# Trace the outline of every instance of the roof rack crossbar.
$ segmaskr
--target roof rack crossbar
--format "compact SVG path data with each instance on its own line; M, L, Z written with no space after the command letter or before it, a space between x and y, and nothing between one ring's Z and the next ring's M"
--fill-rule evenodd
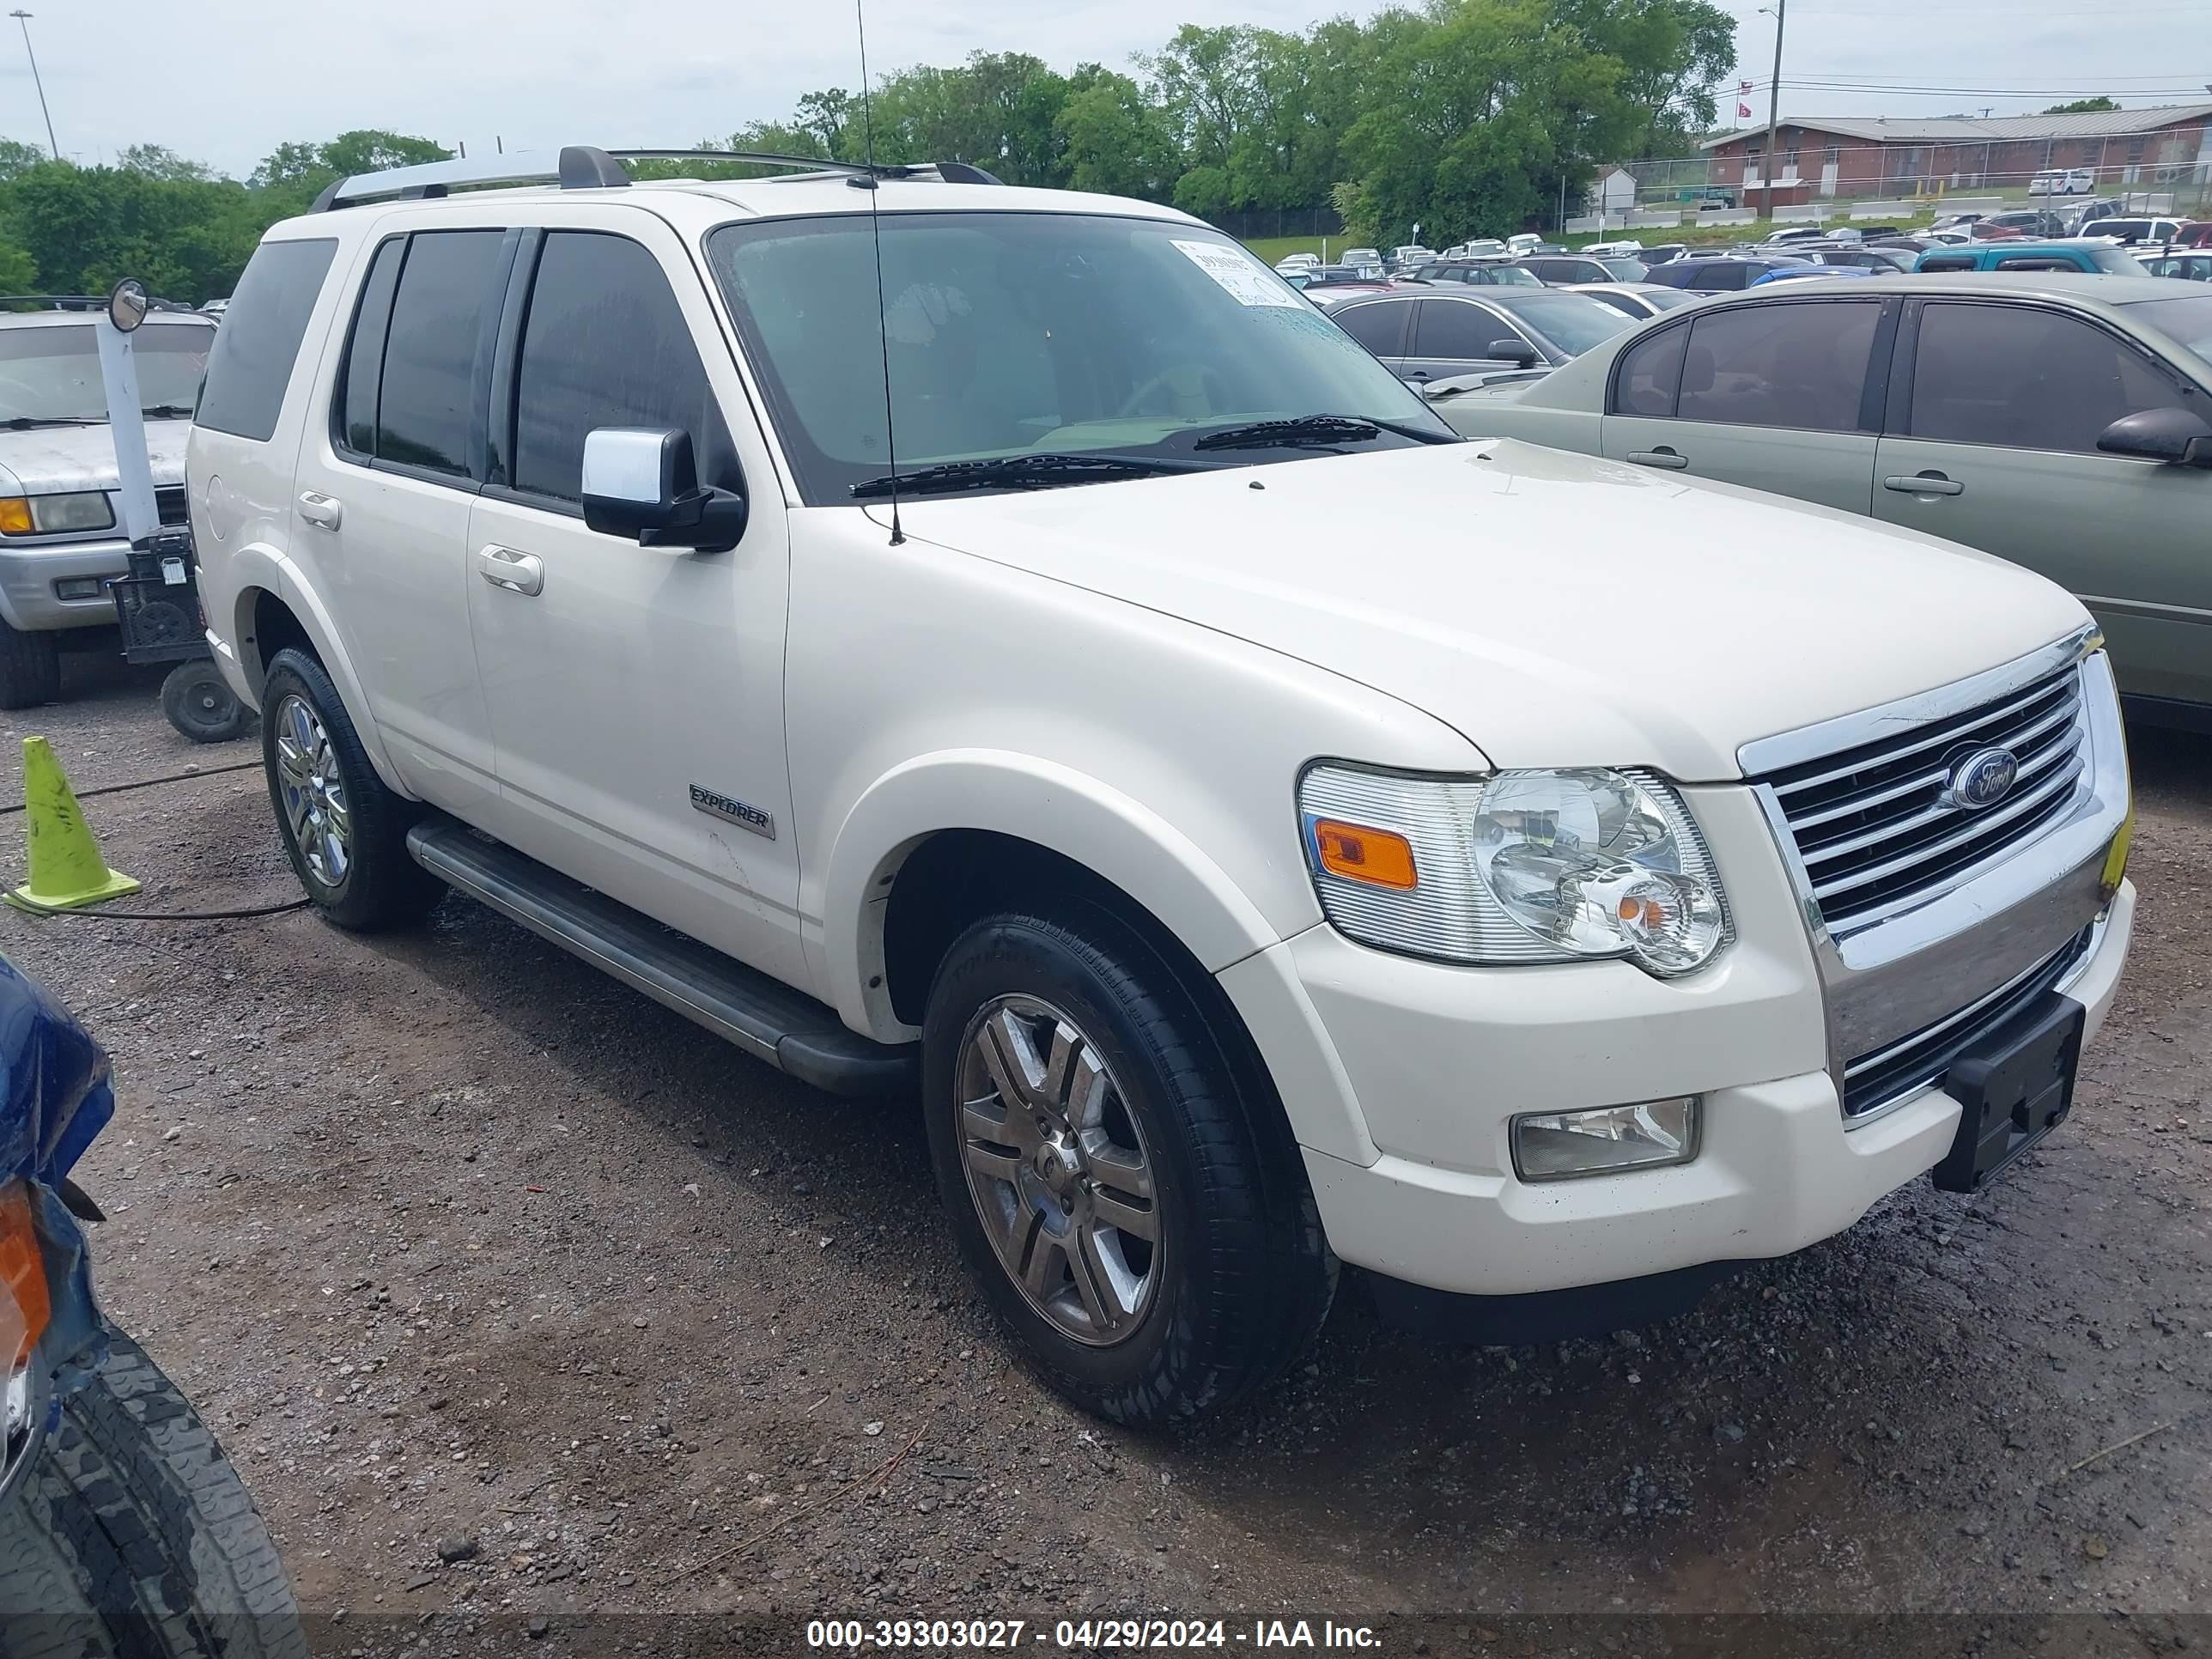
M456 187L556 183L563 189L623 187L633 182L623 161L687 161L789 167L819 174L887 179L934 178L944 182L997 185L1002 181L984 169L956 161L932 164L854 163L770 152L638 149L609 150L586 145L563 146L550 166L542 153L525 152L433 162L350 176L333 182L318 196L309 211L321 212L373 201L440 198Z

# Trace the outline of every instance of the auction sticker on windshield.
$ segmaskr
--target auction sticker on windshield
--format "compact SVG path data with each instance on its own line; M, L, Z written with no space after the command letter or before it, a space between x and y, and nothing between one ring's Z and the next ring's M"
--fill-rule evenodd
M1174 240L1173 245L1243 306L1297 307L1305 303L1295 290L1290 289L1237 249L1200 240Z

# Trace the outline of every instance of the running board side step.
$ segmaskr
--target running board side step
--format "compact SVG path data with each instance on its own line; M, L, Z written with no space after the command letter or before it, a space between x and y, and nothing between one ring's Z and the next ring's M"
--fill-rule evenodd
M440 879L692 1021L813 1087L848 1097L892 1095L917 1087L917 1045L882 1045L848 1030L830 1008L497 842L486 840L454 823L433 819L418 823L407 833L407 849L417 863Z

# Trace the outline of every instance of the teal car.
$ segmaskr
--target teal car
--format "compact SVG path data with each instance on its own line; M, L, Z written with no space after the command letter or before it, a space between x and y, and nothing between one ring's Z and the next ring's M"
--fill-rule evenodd
M2140 276L2148 273L2127 250L2104 240L2001 240L1923 252L1912 270L1917 273L1984 271L2077 271L2093 274Z
M1516 438L1701 481L1758 489L1914 529L2007 558L2065 585L2095 614L2105 629L2123 690L2147 718L2212 729L2212 292L2166 278L2040 271L1788 283L1712 299L1600 343L1532 384L1437 389L1431 406L1465 436Z

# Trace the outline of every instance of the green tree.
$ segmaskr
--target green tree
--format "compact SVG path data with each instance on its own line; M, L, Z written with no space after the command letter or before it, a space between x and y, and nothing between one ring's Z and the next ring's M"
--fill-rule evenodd
M2072 101L2047 108L2043 114L2065 114L2116 112L2122 107L2117 101L2106 96L2097 96Z
M161 179L202 183L212 181L216 175L208 165L180 156L167 146L148 143L125 147L118 155L118 167Z
M306 210L327 185L348 176L451 159L453 152L430 140L374 129L349 131L323 143L284 143L261 162L246 183L272 207L269 222Z
M1169 199L1182 171L1180 154L1165 116L1133 79L1095 64L1080 66L1071 80L1072 89L1054 119L1069 183L1073 189L1158 200Z

